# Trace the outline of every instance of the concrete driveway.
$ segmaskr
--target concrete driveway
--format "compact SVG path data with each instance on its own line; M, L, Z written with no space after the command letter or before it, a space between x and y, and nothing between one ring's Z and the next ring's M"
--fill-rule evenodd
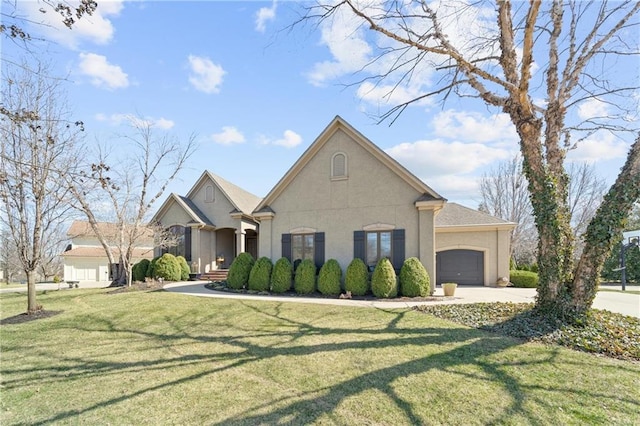
M402 308L420 305L491 302L515 302L519 303L534 302L536 293L536 289L514 288L471 287L459 286L456 291L455 297L444 297L441 287L436 288L435 300L423 301L415 301L408 299L400 299L396 301L359 300L330 299L317 297L258 295L239 294L214 291L205 288L203 282L189 282L185 283L171 283L164 286L165 290L172 292L195 296L234 299L323 304L357 306L383 308ZM593 308L606 310L640 318L640 295L627 293L604 291L599 291L593 304ZM627 290L640 290L640 286L627 286ZM610 289L620 289L618 285Z

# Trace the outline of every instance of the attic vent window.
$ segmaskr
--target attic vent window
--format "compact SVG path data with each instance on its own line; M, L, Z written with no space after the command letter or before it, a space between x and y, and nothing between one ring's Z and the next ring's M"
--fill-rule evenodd
M214 202L215 198L214 187L210 185L206 187L205 192L205 202Z
M331 179L345 179L348 177L347 170L347 156L343 153L340 152L333 155L331 163Z

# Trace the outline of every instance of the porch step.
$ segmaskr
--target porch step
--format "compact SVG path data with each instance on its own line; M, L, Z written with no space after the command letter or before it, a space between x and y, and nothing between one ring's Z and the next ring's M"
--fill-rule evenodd
M228 273L228 269L220 269L216 270L210 271L201 275L200 278L201 280L216 281L224 281L227 279Z

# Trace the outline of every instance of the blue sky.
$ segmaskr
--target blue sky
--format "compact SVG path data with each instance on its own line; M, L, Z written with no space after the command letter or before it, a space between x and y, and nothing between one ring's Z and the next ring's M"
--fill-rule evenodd
M87 141L99 140L114 144L123 143L113 135L126 131L127 116L138 114L153 122L158 132L169 132L185 139L192 133L197 134L198 150L169 191L185 194L205 168L257 195L264 196L334 117L338 114L446 198L475 208L479 204L478 177L498 162L512 157L518 150L516 134L506 116L467 99L450 98L444 106L425 101L406 110L393 125L377 124L372 115L385 112L388 108L425 88L431 75L427 72L386 98L384 88L360 84L356 73L370 57L372 40L346 16L318 26L309 23L289 28L303 12L300 2L235 2L100 1L97 14L82 19L72 31L60 26L53 11L43 15L37 11L44 5L35 1L19 2L19 14L51 25L30 28L53 42L43 47L59 75L69 75L68 98L74 118L85 122ZM611 183L624 161L631 140L616 139L607 134L595 134L569 154L569 159L594 162L601 177ZM587 101L577 112L586 116L607 110L605 105ZM3 55L17 55L17 50L4 40Z

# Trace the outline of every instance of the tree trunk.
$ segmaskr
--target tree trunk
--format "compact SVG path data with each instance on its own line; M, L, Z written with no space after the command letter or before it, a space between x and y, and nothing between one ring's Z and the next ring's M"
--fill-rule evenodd
M578 316L586 313L591 306L596 293L602 267L613 247L617 237L622 233L626 220L640 196L640 134L630 149L627 160L616 181L609 190L596 214L589 224L585 236L585 246L576 270L574 279L571 285L571 308Z
M35 275L34 271L25 271L27 277L28 301L28 305L27 314L32 314L36 312L40 309L36 302L36 290Z
M539 235L537 260L539 268L539 281L536 302L536 307L541 310L553 312L563 311L566 304L567 283L571 275L571 262L566 258L572 256L571 249L567 247L567 233L571 234L570 218L564 214L562 194L553 178L551 177L543 156L541 137L542 137L542 122L531 112L524 111L515 103L505 109L516 125L516 129L520 138L521 151L523 155L523 171L527 177L536 226Z

